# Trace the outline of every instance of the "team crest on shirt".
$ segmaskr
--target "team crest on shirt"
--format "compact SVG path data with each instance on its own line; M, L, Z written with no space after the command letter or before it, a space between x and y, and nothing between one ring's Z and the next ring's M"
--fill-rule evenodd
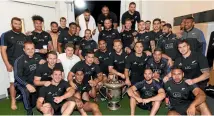
M152 96L152 92L148 91L147 92L146 90L145 95L150 96Z
M34 40L38 38L34 36L33 38Z
M117 62L117 60L114 60L114 62Z
M12 35L11 39L15 38L13 37Z
M154 87L151 87L151 90L154 90Z
M94 71L95 69L95 67L92 67L91 70Z
M112 33L112 35L115 35L115 33Z
M126 36L126 34L121 35L124 36Z
M180 89L183 91L186 89L184 88Z
M49 36L44 36L44 38L47 38Z
M191 69L193 69L189 66L186 66L185 68L186 70Z
M67 38L64 38L64 40L67 40Z
M129 56L125 56L125 60L127 57Z
M58 91L62 91L61 87L60 89L59 87Z
M48 92L48 95L52 94L52 92Z
M182 66L182 63L179 63L179 66Z
M196 60L194 60L193 62L192 60L192 65L197 64Z
M33 65L29 65L30 72L31 71L32 71L36 69L36 64L31 64Z
M171 88L169 87L166 89L169 91L171 91Z
M47 74L48 73L44 73L45 77Z
M24 63L28 63L25 59Z
M24 45L24 41L17 41L17 44L23 46Z
M137 64L137 62L132 63L135 64Z
M105 36L104 32L102 35L103 36Z
M99 59L103 58L101 57L103 56L99 56Z
M146 88L144 85L143 89L145 90Z
M182 97L181 96L181 93L179 92L174 92L173 95L173 97L178 98Z
M135 20L137 17L138 16L135 16Z

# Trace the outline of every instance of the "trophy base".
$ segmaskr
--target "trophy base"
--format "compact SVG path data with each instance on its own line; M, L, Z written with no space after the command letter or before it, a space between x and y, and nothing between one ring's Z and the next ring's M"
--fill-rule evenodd
M117 110L122 106L118 103L120 102L116 103L108 103L107 107L111 110Z

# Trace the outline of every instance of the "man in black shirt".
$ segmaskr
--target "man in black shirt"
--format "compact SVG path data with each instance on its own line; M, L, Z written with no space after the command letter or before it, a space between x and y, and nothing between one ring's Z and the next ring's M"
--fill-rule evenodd
M126 54L126 52L121 48L123 48L121 40L114 40L113 44L114 42L113 48L114 46L114 52L113 50L110 56L109 65L108 67L109 71L109 72L118 76L123 79L125 79L124 71L125 69L125 61L128 56L128 54Z
M71 115L76 105L74 101L68 101L66 100L74 95L75 91L74 89L70 87L69 83L62 79L62 74L61 70L55 69L54 68L52 75L51 74L52 79L51 83L49 86L45 87L45 86L40 89L39 93L39 97L37 101L37 109L42 112L43 115Z
M77 70L79 71L76 71L75 75L75 79L73 80L74 84L75 85L71 87L74 89L75 89L75 93L74 96L83 102L83 108L81 109L77 109L80 111L81 115L87 115L86 111L87 112L92 112L93 115L102 115L99 109L99 106L95 103L90 102L90 97L91 95L93 99L96 95L96 89L94 85L90 82L89 82L90 84L85 85L81 82L83 82L84 74L85 73L81 70ZM89 81L93 81L92 79Z
M16 93L14 85L14 74L13 70L15 59L17 59L20 55L24 53L23 50L23 45L26 40L27 40L26 36L22 33L21 34L22 24L21 19L17 17L13 17L11 21L12 30L6 32L1 35L1 55L5 65L8 72L9 79L10 83L10 87L11 103L11 108L12 110L16 110L17 109L15 97L16 95Z
M125 20L129 19L130 20L131 20L132 25L131 29L135 30L135 26L136 22L140 23L139 22L141 19L140 14L137 10L136 12L136 4L133 2L132 1L129 5L129 10L125 12L122 16L122 20L121 18L122 22L122 31L120 32L123 32L125 28Z
M145 69L144 74L144 78L146 79L142 81L137 83L128 89L128 94L130 97L130 98L131 116L134 116L135 114L136 103L140 108L147 110L151 110L150 115L156 115L157 112L160 106L162 101L165 97L166 96L165 93L164 89L161 87L157 81L152 79L153 78L153 74L151 69Z
M164 54L168 56L169 56L174 62L176 58L180 56L180 54L178 50L178 41L179 41L176 37L176 35L172 33L172 28L171 24L168 23L164 25L163 28L162 33L163 31L163 36L159 41L157 47L162 49Z
M108 50L112 50L113 48L113 41L116 39L120 39L120 35L117 29L113 29L111 28L112 22L110 19L105 19L104 21L104 25L105 29L100 32L98 37L98 41L100 40L104 40L106 41Z
M132 50L135 42L134 41L134 37L136 36L137 32L135 30L131 29L131 24L132 26L131 20L127 19L125 22L125 30L124 31L120 33L122 44L123 42L123 47L128 54L131 52L131 48Z
M146 25L145 30L146 32L150 32L151 23L152 22L148 20L146 21L145 22L145 27Z
M60 53L64 52L63 49L64 51L65 44L70 43L72 43L75 47L75 51L78 51L79 49L80 42L82 39L81 37L77 36L76 35L77 26L76 23L73 22L69 24L69 31L65 32L63 35L59 35L58 44L58 52Z
M40 64L42 64L46 61L40 59L42 58L37 54L33 54L35 53L35 47L33 43L28 41L27 40L24 44L24 51L25 53L21 55L21 56L17 58L14 64L15 86L20 90L23 100L24 106L27 112L27 115L32 115L33 113L32 109L35 107L36 103L36 98L37 98L36 94L36 90L33 83L35 71L36 71L37 67Z
M195 84L189 85L190 84L186 82L188 81L184 78L184 73L181 69L177 68L173 68L175 69L172 69L172 77L169 81L165 83L164 87L166 92L169 97L170 103L172 107L168 113L168 115L207 115L211 115L211 113L206 103L206 96L204 92Z
M97 49L97 43L91 38L92 34L91 36L91 30L90 29L86 29L85 31L85 35L84 39L80 42L80 45L79 56L81 60L84 60L87 52L90 51L91 52L95 52Z
M99 48L95 53L95 64L98 64L100 68L102 73L105 74L105 77L108 77L109 72L108 68L111 52L111 51L107 49L107 45L105 41L103 40L101 40L97 43L99 44Z
M59 34L63 34L68 32L69 28L67 27L66 26L66 18L65 17L61 17L60 20L60 27L59 25L58 30Z
M34 85L37 86L37 90L39 91L40 87L43 86L49 86L51 84L51 80L52 80L51 76L53 69L57 69L61 70L63 75L62 75L64 78L64 74L63 71L64 73L63 67L61 63L57 63L57 53L52 51L53 52L49 52L47 55L47 62L45 64L39 65L37 69L36 68L36 72L34 78Z
M148 55L147 57L146 55L143 51L143 44L140 42L136 42L135 46L134 48L135 52L129 55L126 60L124 75L125 75L126 79L125 83L130 86L130 85L134 85L134 84L143 80L144 80L143 73L146 67L146 63L148 59Z
M29 38L35 45L35 53L38 54L44 59L46 58L46 55L49 50L53 50L52 41L51 37L49 33L42 30L43 26L44 19L41 16L35 15L33 16L32 17L32 18L34 25L35 30L33 31L29 34L27 34Z
M166 59L163 59L162 57L162 53L161 49L156 48L154 51L153 55L154 56L150 58L147 62L147 63L146 67L151 69L152 70L154 74L153 78L162 81L162 80L168 73L168 67L169 69Z
M94 63L94 53L92 52L87 52L86 57L85 55L85 60L81 61L80 61L72 67L71 71L70 71L68 76L68 80L71 86L73 86L74 82L73 81L73 77L74 77L77 70L83 70L85 74L84 76L83 83L85 85L89 84L93 84L94 86L98 87L98 83L102 81L103 77L103 75L98 65ZM92 77L93 81L88 81L91 80Z
M101 13L98 17L97 23L98 21L98 29L100 33L102 30L102 26L104 26L104 22L107 18L108 19L112 22L111 24L111 28L116 29L117 29L117 25L118 27L117 22L117 17L115 13L109 11L109 8L107 6L103 6L102 9L102 15ZM112 24L113 22L113 26ZM104 28L105 30L105 27Z
M204 89L206 87L209 76L209 67L208 62L205 56L198 52L194 52L190 50L190 46L186 40L181 40L183 41L179 41L178 46L178 48L182 56L178 58L175 59L174 66L179 67L184 71L185 77L187 79L186 81L189 85L196 84L202 89ZM166 82L170 76L171 75L167 75L165 79Z

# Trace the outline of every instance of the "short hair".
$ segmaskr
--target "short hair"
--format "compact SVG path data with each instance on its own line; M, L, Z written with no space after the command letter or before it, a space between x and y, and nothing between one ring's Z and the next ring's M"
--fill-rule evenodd
M188 20L189 19L193 21L194 23L194 17L187 17L184 19Z
M139 23L144 22L144 20L140 20Z
M182 71L183 72L182 68L180 67L182 66L175 66L175 65L171 67L171 71L178 69Z
M85 13L90 13L90 10L89 9L85 9L84 12Z
M65 44L65 48L66 50L69 46L69 48L73 48L74 50L74 45L71 43L67 43Z
M61 20L65 20L66 22L66 18L65 17L61 17L60 20L61 23Z
M53 21L49 24L51 25L56 24L58 27L58 23L54 21Z
M132 20L128 18L124 21L126 22L128 21L132 22Z
M55 71L60 71L62 74L62 72L59 68L55 68L55 66L52 71L52 75Z
M76 25L78 29L79 27L81 31L81 29L80 25L77 24L78 25Z
M162 49L160 48L155 48L154 52L158 51L162 53Z
M73 26L77 26L78 25L74 22L70 22L72 23L69 23L69 27L73 25Z
M166 21L161 21L161 23L166 23Z
M21 19L17 17L13 17L11 20L11 24L12 24L14 20L22 22L21 21Z
M190 45L187 40L179 40L178 43L178 45L185 43L188 45Z
M129 4L129 8L131 5L135 5L136 7L136 3L134 2L130 2Z
M38 15L33 15L32 18L33 21L40 20L38 21L44 22L44 21L43 17L42 17Z
M55 51L51 51L47 53L47 57L48 59L49 55L55 55L57 58L57 53Z
M119 39L115 39L113 42L113 44L117 42L121 43L123 45L122 41L118 38Z
M89 51L86 52L86 56L90 54L96 54L94 52L89 50Z
M108 18L107 17L104 21L104 23L107 19L108 20L112 23L112 21Z
M142 44L142 46L144 46L142 42L141 41L137 41L134 45L134 49L135 47L138 43Z
M92 32L91 31L90 29L86 29L85 32L86 33L88 31Z
M146 68L145 67L144 74L146 70L150 70L153 74L153 72L151 68Z
M106 42L105 43L107 42L103 39L99 39L101 40L98 40L98 43L102 41Z
M169 28L173 28L172 27L170 23L167 23L162 26L165 27L165 26Z
M105 7L109 9L110 8L106 5L105 5L101 8L103 9Z
M161 19L159 18L155 18L153 21L153 25L155 21L159 21L161 24Z
M31 41L25 41L24 44L24 49L26 45L29 44L33 44L35 48L35 44Z
M150 20L146 20L145 23L151 23L151 21Z

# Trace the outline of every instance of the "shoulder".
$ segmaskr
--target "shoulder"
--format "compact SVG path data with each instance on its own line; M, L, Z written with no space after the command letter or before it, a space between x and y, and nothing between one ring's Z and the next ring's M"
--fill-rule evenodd
M136 16L137 15L139 15L141 14L137 11L135 11Z
M127 11L123 13L123 16L126 16L128 13L128 11Z
M1 34L2 38L7 36L11 34L13 32L10 30L8 31L7 31Z

